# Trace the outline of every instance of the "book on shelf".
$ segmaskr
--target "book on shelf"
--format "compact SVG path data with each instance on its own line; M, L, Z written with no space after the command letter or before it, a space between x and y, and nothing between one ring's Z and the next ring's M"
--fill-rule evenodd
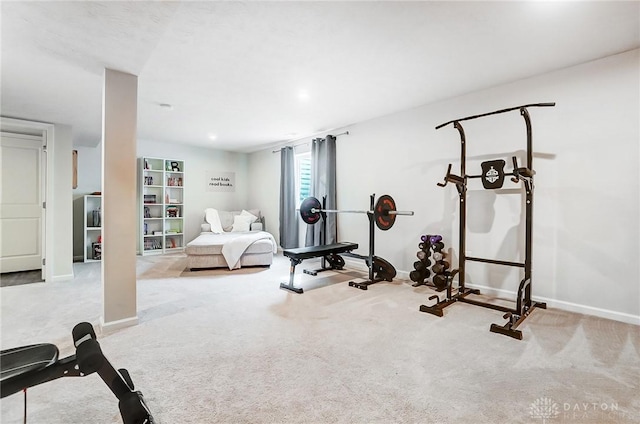
M92 244L92 259L97 260L101 260L101 253L102 251L101 246L101 242L95 242L93 243Z
M144 242L144 249L145 251L150 250L157 250L162 249L162 244L159 239L146 239Z
M175 218L179 217L180 213L179 208L173 206L171 207L167 207L166 212L166 216L170 218Z

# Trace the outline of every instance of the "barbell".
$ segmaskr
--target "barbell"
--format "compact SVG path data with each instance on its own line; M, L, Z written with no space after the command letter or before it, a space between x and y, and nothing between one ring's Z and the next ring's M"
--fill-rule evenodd
M314 197L309 197L303 200L300 207L300 214L304 222L308 224L314 224L319 221L323 213L356 213L369 214L374 216L377 227L382 230L389 230L394 224L397 215L406 215L410 216L414 215L414 211L397 211L394 199L388 195L383 195L377 201L373 211L363 210L348 210L322 209L322 205L318 199Z

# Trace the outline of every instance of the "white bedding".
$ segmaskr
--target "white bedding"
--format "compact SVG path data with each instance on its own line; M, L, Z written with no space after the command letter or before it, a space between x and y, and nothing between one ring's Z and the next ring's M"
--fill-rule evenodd
M186 252L190 259L191 268L214 267L222 265L222 257L230 269L236 269L247 264L248 257L265 258L256 263L248 262L252 265L270 264L272 255L277 252L277 245L272 235L264 231L253 231L249 232L224 232L220 234L215 234L211 232L204 232L186 245Z
M270 233L263 231L256 232L247 232L232 238L231 238L224 243L221 253L225 258L230 270L240 268L240 259L249 246L250 246L257 241L263 239L270 239L273 246L273 253L277 253L277 245L275 239Z
M218 210L211 208L206 208L205 211L205 218L206 222L210 224L212 232L216 234L224 233L219 216Z

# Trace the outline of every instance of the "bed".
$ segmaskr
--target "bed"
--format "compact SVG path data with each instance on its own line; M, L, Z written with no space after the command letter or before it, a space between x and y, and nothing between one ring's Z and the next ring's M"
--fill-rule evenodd
M273 259L273 254L277 252L277 245L273 236L264 230L264 219L259 210L223 211L210 208L205 211L205 223L201 224L201 234L186 245L185 251L188 259L187 267L191 270L214 268L227 268L231 270L249 266L260 266L269 267Z

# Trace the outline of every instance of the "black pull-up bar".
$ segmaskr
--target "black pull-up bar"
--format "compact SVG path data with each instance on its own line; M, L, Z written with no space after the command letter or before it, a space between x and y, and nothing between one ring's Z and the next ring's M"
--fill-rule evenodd
M549 103L542 103L528 104L520 106L508 108L482 114L470 116L462 118L449 121L445 123L439 125L434 128L439 129L443 127L456 122L470 120L482 117L498 114L529 107L551 107L555 106L555 102L551 102Z

